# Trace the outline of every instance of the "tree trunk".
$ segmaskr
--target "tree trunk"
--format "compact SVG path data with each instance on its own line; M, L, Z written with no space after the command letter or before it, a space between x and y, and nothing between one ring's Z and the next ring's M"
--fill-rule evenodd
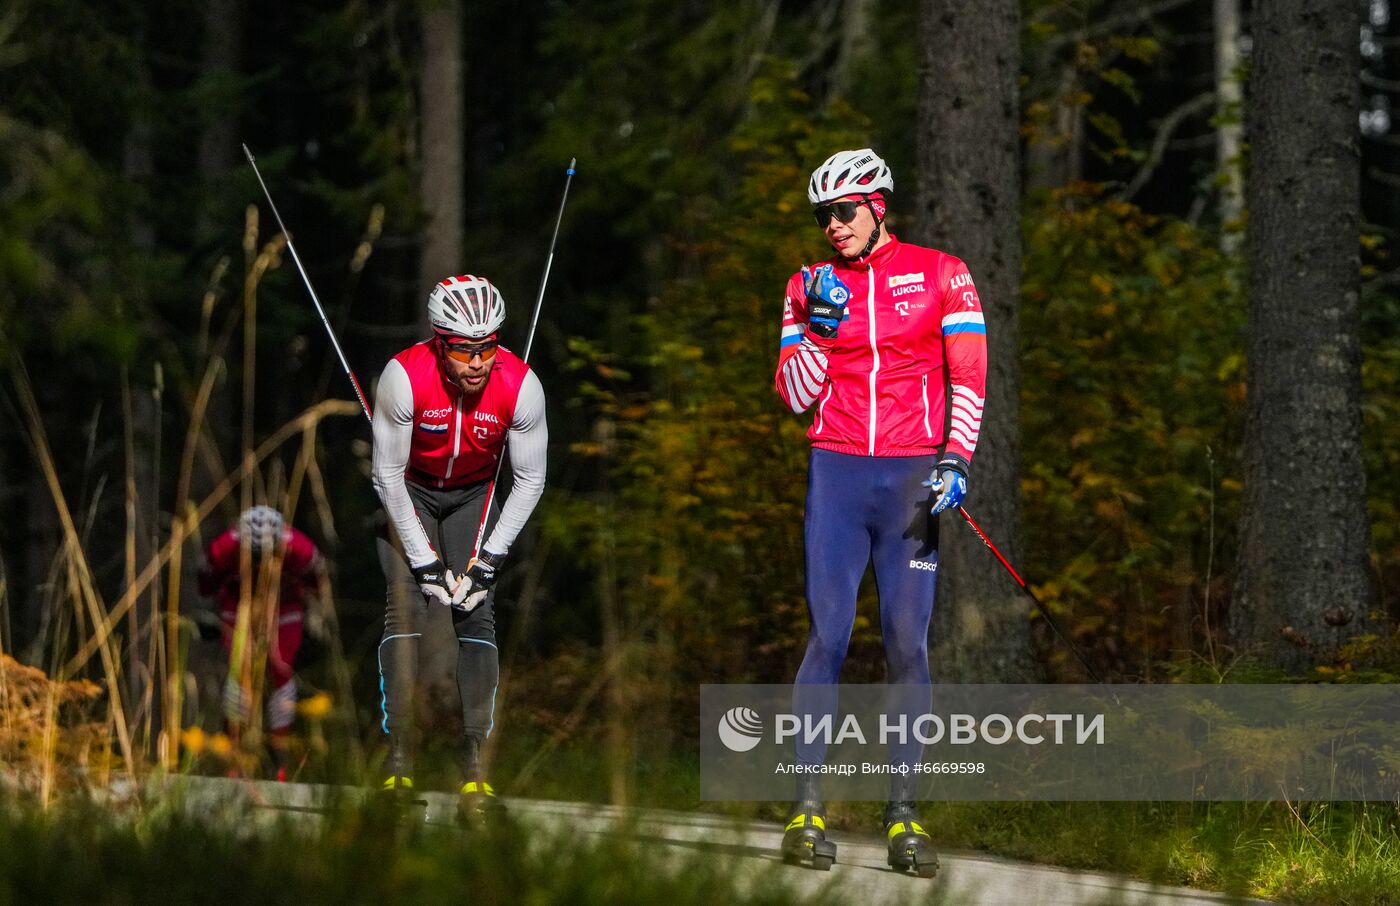
M1254 59L1248 119L1252 167L1247 186L1250 220L1248 247L1251 272L1248 385L1240 576L1230 619L1236 648L1295 671L1329 656L1342 638L1362 630L1372 599L1362 443L1359 319L1358 11L1355 4L1315 0L1263 0L1254 11Z
M420 189L426 218L419 270L420 297L425 300L432 286L445 277L463 272L463 93L462 18L459 0L439 0L423 11L421 29L423 53L420 74L420 99L422 162ZM426 310L420 306L420 319L426 327Z
M830 97L848 97L851 88L854 65L870 42L871 0L842 0L842 10L839 22L839 38L836 61L832 69L829 93Z
M920 115L916 225L921 239L965 260L978 287L987 324L989 367L985 414L970 483L969 509L1014 563L1022 560L1018 407L1019 379L1018 302L1021 263L1019 155L1019 9L1015 0L923 0L920 24ZM941 580L935 619L934 673L941 680L1012 682L1030 679L1030 629L1025 598L956 512L941 516Z
M1071 95L1081 90L1079 72L1073 62L1048 65L1060 65L1060 76L1050 100L1053 107L1053 125L1042 127L1039 140L1027 146L1026 173L1027 188L1032 191L1057 189L1066 186L1081 175L1082 130L1083 104L1071 104L1066 101Z
M1239 0L1214 0L1214 17L1217 126L1216 130L1217 166L1222 180L1219 199L1219 214L1222 226L1222 249L1228 253L1238 248L1241 234L1228 230L1229 225L1238 223L1243 215L1243 176L1241 156L1243 128L1239 120L1242 107L1242 89L1237 73L1239 66L1240 15Z
M221 80L232 80L240 71L242 55L242 29L244 18L244 0L207 0L204 19L205 30L200 73L210 94L203 112L206 118L199 139L197 168L201 186L217 187L238 161L238 124L237 103L218 89ZM220 211L218 205L206 203L199 208L196 233L201 240L208 240L218 233ZM223 224L225 230L234 229L235 222Z

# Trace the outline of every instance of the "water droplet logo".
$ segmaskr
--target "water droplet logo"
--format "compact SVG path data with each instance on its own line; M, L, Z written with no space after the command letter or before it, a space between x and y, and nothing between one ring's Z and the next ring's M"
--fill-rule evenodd
M735 752L747 752L755 748L761 740L763 727L762 719L754 710L744 707L735 707L727 711L719 720L718 731L721 740L726 747Z

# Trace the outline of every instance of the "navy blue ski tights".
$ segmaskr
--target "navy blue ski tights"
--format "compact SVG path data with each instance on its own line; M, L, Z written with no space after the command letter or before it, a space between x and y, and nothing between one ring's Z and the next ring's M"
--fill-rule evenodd
M929 516L930 494L921 484L929 475L936 456L870 457L813 449L810 456L805 525L806 591L812 623L807 648L796 679L794 702L797 713L833 713L836 689L803 688L838 684L855 620L858 588L867 566L873 559L889 684L929 687L928 630L934 604L938 561L936 517ZM822 763L826 746L798 743L798 757L803 763ZM928 696L909 690L913 699L904 704L914 712L927 707ZM909 752L891 752L892 764L919 757L916 745Z

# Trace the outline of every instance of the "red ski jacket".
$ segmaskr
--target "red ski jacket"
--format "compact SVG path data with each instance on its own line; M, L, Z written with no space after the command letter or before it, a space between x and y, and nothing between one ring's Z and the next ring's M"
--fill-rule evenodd
M815 447L843 453L872 456L902 456L946 452L970 462L978 440L986 387L986 329L980 302L966 265L958 258L936 250L904 243L892 236L889 242L864 258L850 261L839 255L818 264L830 263L851 294L837 337L828 339L807 334L807 301L800 271L787 282L776 384L777 392L795 413L817 406L808 436ZM951 414L944 406L951 397Z
M456 488L488 479L495 474L528 365L504 347L497 347L497 360L485 388L478 397L466 397L447 382L439 368L431 339L407 348L394 357L408 374L413 394L414 427L407 476L417 483L430 488Z

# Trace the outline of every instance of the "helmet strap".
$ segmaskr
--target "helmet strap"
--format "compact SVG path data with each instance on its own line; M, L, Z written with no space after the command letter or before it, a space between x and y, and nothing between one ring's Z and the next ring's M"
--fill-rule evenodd
M864 258L872 252L880 237L883 226L884 213L883 204L878 209L869 196L865 196L863 202L870 211L874 220L875 225L865 246L856 259Z

